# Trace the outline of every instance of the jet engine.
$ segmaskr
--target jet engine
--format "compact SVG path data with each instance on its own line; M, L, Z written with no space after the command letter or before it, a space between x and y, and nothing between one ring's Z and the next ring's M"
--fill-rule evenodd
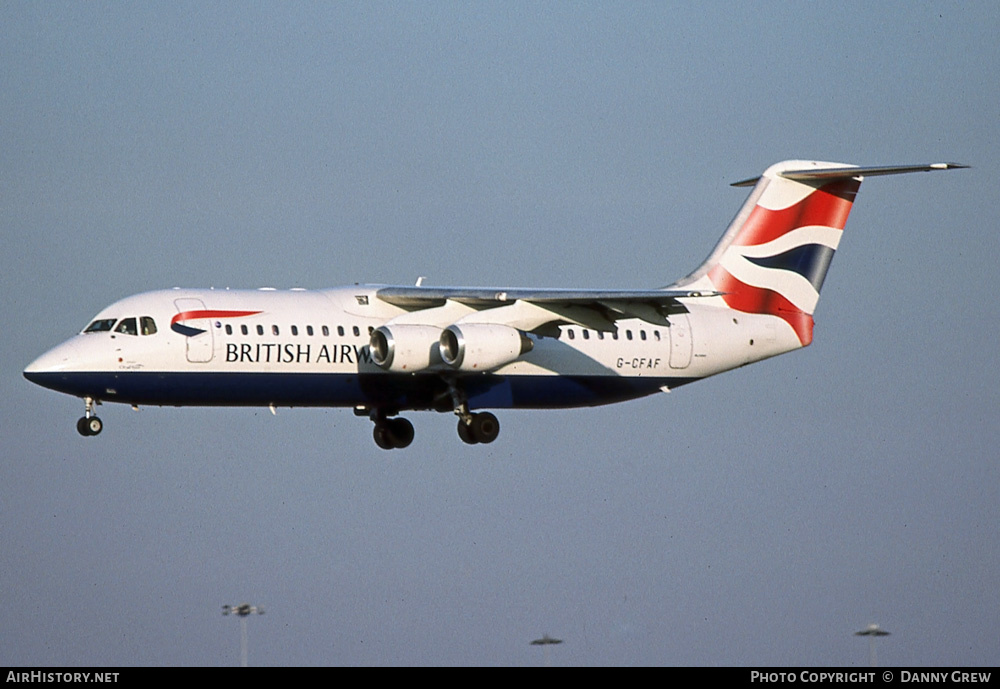
M396 372L416 372L440 363L439 342L442 330L436 326L399 324L390 326L381 326L373 331L370 340L370 350L372 361L385 370Z
M533 343L522 331L506 325L469 323L471 324L454 324L444 329L440 335L440 356L445 363L454 369L462 371L490 371L511 362L532 349Z

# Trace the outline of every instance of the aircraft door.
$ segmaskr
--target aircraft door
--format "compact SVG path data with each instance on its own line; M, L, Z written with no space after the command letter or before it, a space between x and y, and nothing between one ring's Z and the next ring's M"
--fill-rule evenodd
M214 348L213 329L211 321L203 316L209 312L205 305L200 299L192 298L175 299L175 305L181 318L176 319L173 329L177 332L185 335L187 361L195 363L205 363L212 361Z
M688 315L685 313L672 315L669 317L670 325L669 331L670 335L670 349L669 366L674 369L684 369L690 365L693 349L693 343Z

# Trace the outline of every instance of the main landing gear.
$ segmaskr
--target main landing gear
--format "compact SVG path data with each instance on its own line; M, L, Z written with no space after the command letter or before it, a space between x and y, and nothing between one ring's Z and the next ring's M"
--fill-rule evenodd
M467 444L487 444L493 442L498 436L500 428L498 419L491 413L486 412L468 414L468 420L460 415L457 428L460 439Z
M85 415L78 420L77 425L78 432L83 436L94 436L99 434L103 428L103 422L95 415L93 415L93 409L95 402L94 398L84 397L85 405Z
M356 416L368 416L374 422L373 437L377 446L386 450L407 448L414 439L414 427L407 419L394 416L390 418L390 414L396 414L395 410L388 411L381 409L360 406L355 408ZM454 412L459 418L457 426L458 435L463 442L470 445L492 443L499 435L500 425L496 416L488 412L470 413L467 402L461 394L453 388L452 395L455 405ZM445 411L447 407L443 408L438 411Z
M407 448L414 440L414 428L407 419L400 417L391 418L375 415L374 421L373 438L378 447L388 450ZM460 417L457 427L459 438L468 445L492 443L499 435L499 420L490 412L481 412Z
M388 450L405 448L412 443L414 436L414 429L411 423L407 419L400 417L390 419L382 415L375 414L372 419L375 423L373 434L375 442L380 448Z
M496 416L488 412L470 413L468 402L464 393L453 381L449 385L449 390L454 408L454 412L459 418L457 429L460 439L467 444L487 444L493 442L498 436L500 428Z

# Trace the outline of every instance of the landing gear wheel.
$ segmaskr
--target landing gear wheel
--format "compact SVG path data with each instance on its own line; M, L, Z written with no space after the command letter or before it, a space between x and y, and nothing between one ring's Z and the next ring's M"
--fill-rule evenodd
M103 428L103 423L98 417L94 416L82 417L77 421L77 429L80 434L84 436L94 436L99 434Z
M373 436L376 444L383 449L401 449L410 445L414 437L414 430L412 425L406 418L396 418L394 419L386 419L376 424L373 431Z
M373 431L374 442L382 449L388 450L393 449L392 439L391 434L387 426L382 424L376 424Z
M414 438L414 429L411 423L405 418L396 418L388 422L389 426L390 434L393 440L393 446L398 449L404 448L410 445Z
M498 436L500 429L498 419L492 414L488 412L484 412L475 414L469 427L476 442L485 444L492 443Z
M458 434L461 440L465 443L471 445L477 444L477 441L474 436L471 427L462 420L460 419L457 426Z

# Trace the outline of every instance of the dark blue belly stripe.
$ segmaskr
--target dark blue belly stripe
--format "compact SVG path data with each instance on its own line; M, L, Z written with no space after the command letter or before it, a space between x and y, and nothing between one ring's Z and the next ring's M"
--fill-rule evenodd
M171 373L140 372L96 373L24 373L27 379L41 386L79 397L92 397L101 401L143 405L180 406L242 406L351 407L362 405L396 410L421 409L451 409L451 401L446 380L436 374L416 375L303 373L223 373L219 372ZM485 374L458 378L472 408L567 408L600 405L642 397L656 392L663 386L675 387L697 380L693 378L594 376L502 376Z

